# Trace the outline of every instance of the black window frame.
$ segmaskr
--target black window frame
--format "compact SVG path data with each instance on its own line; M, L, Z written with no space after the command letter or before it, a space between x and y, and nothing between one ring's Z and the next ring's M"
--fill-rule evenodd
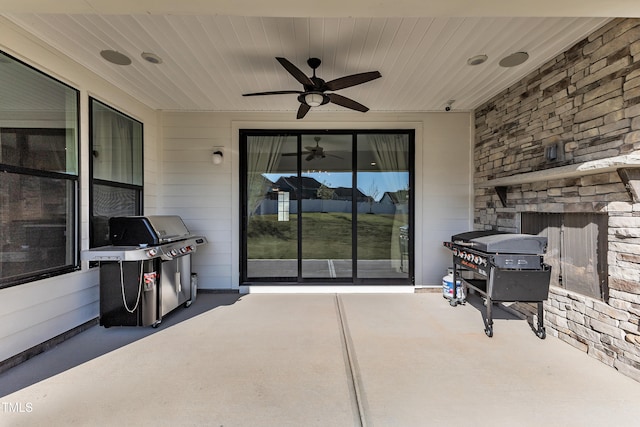
M89 152L91 156L89 163L89 206L88 210L89 222L89 248L99 247L94 245L95 241L94 222L94 197L95 193L94 189L97 184L102 186L136 191L135 202L136 207L134 215L142 215L144 207L143 205L144 197L144 123L117 109L93 97L89 97ZM95 152L94 143L94 124L93 120L94 106L94 102L139 124L141 128L141 141L140 166L142 182L140 185L101 179L94 177L94 156ZM97 266L97 263L91 263L91 266Z
M24 274L4 279L0 277L0 289L4 289L70 273L81 269L80 256L81 238L79 229L81 216L80 207L81 145L80 141L81 129L80 115L81 117L80 90L20 60L4 51L0 50L0 53L19 64L60 85L71 90L75 95L75 129L76 163L74 167L74 173L45 170L13 165L5 164L0 161L0 175L10 174L48 179L63 180L72 183L72 188L71 192L73 199L68 202L73 207L69 210L73 216L68 222L72 224L70 228L74 235L68 242L73 246L65 248L72 254L71 262L62 266L55 267L39 270L34 270ZM13 126L8 126L0 129L0 134L3 129L16 131L24 138L29 135L40 135L49 133L68 132L69 128L17 128Z

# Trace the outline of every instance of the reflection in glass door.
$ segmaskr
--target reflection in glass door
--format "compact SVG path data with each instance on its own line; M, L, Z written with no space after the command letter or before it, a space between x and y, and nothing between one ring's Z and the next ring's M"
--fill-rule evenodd
M243 226L242 235L242 281L307 283L330 282L365 284L410 284L413 275L411 231L411 154L413 147L413 133L409 131L377 132L292 132L285 135L264 131L243 131L241 135L242 151Z
M352 277L352 230L353 226L352 213L353 182L352 147L352 135L302 135L301 203L302 213L301 219L302 237L302 278L322 278L331 279Z
M263 277L272 279L294 277L298 277L298 233L296 209L291 209L295 196L294 187L286 184L297 179L297 161L291 162L287 153L297 153L297 137L276 135L247 136L246 154L245 191L245 226L246 241L244 248L247 277ZM270 177L279 177L271 182Z
M357 218L357 278L408 278L409 266L409 195L410 191L409 170L409 139L407 134L368 134L358 135L357 148L358 155L357 172L357 182L365 196L365 201L358 201Z

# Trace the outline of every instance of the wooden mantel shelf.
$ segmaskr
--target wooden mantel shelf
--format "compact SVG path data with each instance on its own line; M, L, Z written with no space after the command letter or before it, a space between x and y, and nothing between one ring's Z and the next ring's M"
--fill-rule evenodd
M547 169L539 171L523 173L489 180L475 183L475 188L501 187L505 187L535 182L546 181L590 175L611 172L616 172L621 169L633 169L640 168L640 154L630 154L628 155L613 157L576 164Z

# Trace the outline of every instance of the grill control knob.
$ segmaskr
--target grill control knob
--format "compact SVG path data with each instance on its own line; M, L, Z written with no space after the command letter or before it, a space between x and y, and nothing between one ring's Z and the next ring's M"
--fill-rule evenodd
M150 257L153 257L157 255L157 250L155 249L151 249L147 251L147 255Z
M182 247L180 250L180 252L184 254L185 253L187 252L187 248L186 247Z
M176 256L178 253L179 252L175 249L173 249L170 251L170 255L172 256Z

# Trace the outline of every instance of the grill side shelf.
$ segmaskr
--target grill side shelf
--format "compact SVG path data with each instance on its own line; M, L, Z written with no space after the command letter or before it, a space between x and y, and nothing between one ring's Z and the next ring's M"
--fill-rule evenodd
M477 292L486 297L487 295L487 280L481 279L463 279L461 278L460 280L465 283L467 287L473 289Z

